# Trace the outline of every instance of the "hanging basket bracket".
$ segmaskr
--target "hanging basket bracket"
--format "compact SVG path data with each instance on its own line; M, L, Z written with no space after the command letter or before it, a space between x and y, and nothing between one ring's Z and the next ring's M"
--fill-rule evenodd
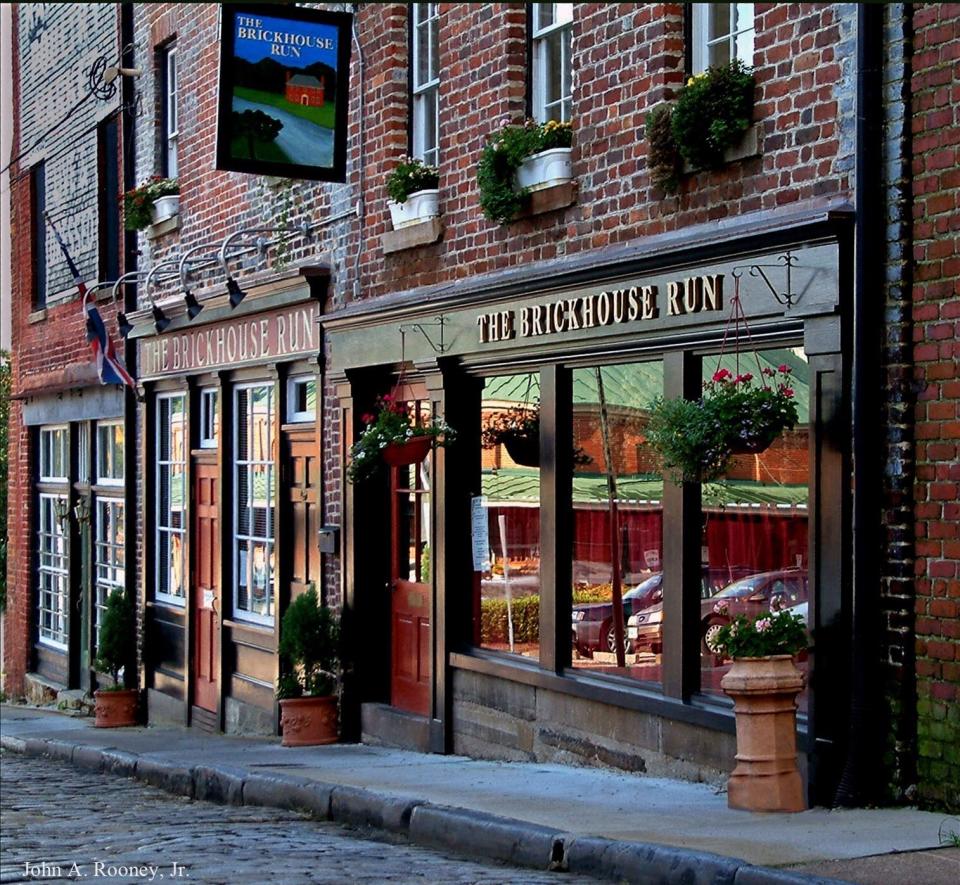
M406 333L415 331L420 333L434 352L442 355L448 350L450 345L445 344L444 337L444 328L449 323L449 319L443 315L440 315L432 322L417 323L400 326L399 330L401 335L402 344L401 349L403 353L405 349L404 345ZM425 327L435 328L439 328L439 341L435 342Z
M738 279L747 273L752 277L758 277L762 279L777 302L789 309L799 301L799 295L793 292L791 269L797 265L797 257L789 250L777 257L777 264L756 264L735 266L732 272L733 278ZM786 290L781 292L772 284L766 272L769 269L785 269Z

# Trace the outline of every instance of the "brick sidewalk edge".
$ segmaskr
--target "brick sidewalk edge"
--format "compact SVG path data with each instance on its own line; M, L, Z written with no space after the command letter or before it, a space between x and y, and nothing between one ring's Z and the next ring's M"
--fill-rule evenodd
M1 736L0 747L13 752L57 759L91 771L138 779L176 795L225 804L274 807L308 814L316 819L385 830L405 836L414 843L447 852L543 870L567 871L609 880L636 883L682 882L686 885L843 885L840 880L752 865L736 858L669 846L578 835L519 820L466 809L395 797L356 787L331 784L280 774L257 774L238 767L204 764L189 768L116 749L74 744L58 740Z

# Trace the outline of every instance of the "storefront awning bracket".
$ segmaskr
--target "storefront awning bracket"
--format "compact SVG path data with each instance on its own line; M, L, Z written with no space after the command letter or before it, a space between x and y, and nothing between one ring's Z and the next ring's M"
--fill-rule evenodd
M796 266L797 258L788 250L784 254L777 256L777 264L764 264L742 265L735 266L732 272L733 278L741 278L746 271L752 277L760 277L764 282L777 302L788 309L799 301L799 296L792 291L791 268ZM771 282L764 269L785 269L786 281L786 288L785 292L779 292Z
M446 352L450 347L444 343L444 327L450 321L444 315L440 315L432 322L417 323L400 326L401 342L401 354L405 353L405 336L407 332L417 331L421 334L435 353L442 354ZM439 328L439 343L435 342L427 331L425 327Z

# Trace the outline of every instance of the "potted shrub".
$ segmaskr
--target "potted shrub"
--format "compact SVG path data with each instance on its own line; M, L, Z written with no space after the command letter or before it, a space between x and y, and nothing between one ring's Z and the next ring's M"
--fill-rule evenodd
M388 203L394 230L418 223L431 218L439 216L439 170L435 167L427 165L418 158L404 157L390 173L387 179Z
M97 647L98 651L95 666L99 672L110 673L113 684L95 691L95 727L114 727L135 725L137 721L137 708L138 692L134 689L126 689L120 679L120 672L133 663L135 652L135 617L132 603L121 590L117 589L108 596L102 619Z
M528 119L524 124L507 126L489 140L485 146L478 167L478 182L481 208L488 219L501 223L509 222L523 207L531 192L571 180L572 123L551 120L541 124Z
M291 668L279 681L277 691L281 709L282 746L306 746L334 743L338 740L337 680L339 628L334 616L327 606L320 606L316 589L312 586L291 603L282 619L279 649L281 655Z
M776 371L766 366L761 372L761 385L755 386L751 372L734 376L728 369L718 369L710 381L704 383L704 392L699 400L659 399L653 403L646 429L647 442L659 457L664 471L678 481L706 482L719 478L726 470L730 460L736 454L763 452L783 432L794 427L799 417L793 389L789 385L790 366L781 365Z
M141 230L172 217L179 212L179 186L176 180L154 176L146 182L124 193L124 227L129 230Z
M736 766L728 781L728 806L754 811L803 811L806 806L796 755L796 699L804 684L804 675L794 664L794 656L808 645L803 617L786 610L759 614L751 619L741 614L717 631L713 651L733 659L732 667L721 679L721 688L733 698L735 706L737 742ZM726 614L720 601L716 609L719 614Z
M378 399L376 413L361 416L366 428L351 448L347 476L349 481L356 482L375 474L382 462L394 467L417 463L425 459L433 445L444 446L455 440L455 431L441 418L434 418L427 424L416 423L412 412L404 402L394 400L390 394Z

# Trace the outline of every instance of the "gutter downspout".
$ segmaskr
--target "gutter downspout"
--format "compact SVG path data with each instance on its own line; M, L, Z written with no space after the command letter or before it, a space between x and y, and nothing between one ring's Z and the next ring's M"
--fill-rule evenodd
M877 366L881 364L881 333L883 317L883 260L877 260L878 251L885 255L884 224L885 213L882 168L884 10L890 7L865 3L857 5L857 61L855 171L855 199L852 402L853 434L853 583L850 605L851 641L850 720L845 766L833 801L836 806L864 805L875 791L879 741L876 727L879 705L877 696L878 610L880 584L878 548L880 542L881 436L875 432L882 412Z

